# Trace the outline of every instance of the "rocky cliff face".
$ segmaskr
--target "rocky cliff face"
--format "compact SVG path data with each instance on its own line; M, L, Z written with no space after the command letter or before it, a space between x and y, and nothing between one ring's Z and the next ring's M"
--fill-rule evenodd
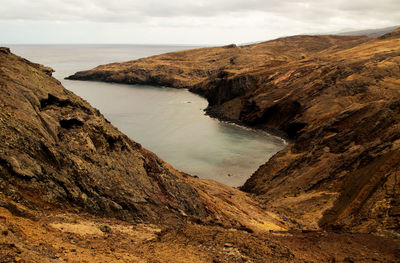
M319 226L326 228L342 228L365 232L382 231L390 231L399 232L399 196L398 170L400 166L398 139L399 141L400 63L400 37L394 32L389 37L385 36L348 49L321 56L316 60L302 61L291 67L281 68L277 76L272 77L267 73L264 80L265 86L246 96L242 102L244 106L240 117L245 123L259 124L285 131L293 140L292 144L259 169L245 185L243 189L254 193L270 206L297 219L300 224Z
M243 47L231 46L176 52L134 61L100 66L92 70L76 73L71 79L91 79L130 83L142 83L167 85L178 88L185 87L206 97L210 103L209 114L241 122L248 125L281 131L292 140L291 144L258 169L241 189L252 193L268 208L278 212L294 221L299 227L314 228L337 228L366 232L382 231L396 235L400 232L399 195L399 166L400 38L399 29L377 38L333 36L295 36Z
M185 215L204 218L206 212L197 192L184 179L182 175L175 171L153 154L125 136L103 118L101 114L86 102L63 88L58 81L50 77L50 70L40 65L32 63L9 53L8 49L2 48L0 54L0 117L2 124L0 130L1 137L0 160L0 187L3 194L32 207L60 207L79 209L97 214L117 217L128 220L141 220L157 222L161 219L173 222Z

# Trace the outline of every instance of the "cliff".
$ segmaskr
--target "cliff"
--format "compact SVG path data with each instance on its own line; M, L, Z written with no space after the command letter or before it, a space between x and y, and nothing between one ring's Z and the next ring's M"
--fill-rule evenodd
M293 183L280 179L289 177L301 167L307 169L309 163L328 152L324 146L322 154L313 159L314 152L304 153L300 147L311 147L300 143L310 127L319 123L309 123L300 130L294 129L292 136L294 142L259 169L246 185L247 190L255 193L253 198L244 192L212 181L195 178L174 169L155 155L121 133L85 101L63 88L57 80L51 77L52 70L14 55L6 48L0 48L0 185L0 262L258 262L365 262L398 260L400 248L394 228L389 228L396 218L394 213L388 213L379 218L369 217L361 222L379 222L373 231L386 237L364 233L350 233L318 230L317 219L328 230L342 220L340 206L330 206L332 212L326 216L327 220L319 220L327 205L319 206L322 197L331 202L351 197L352 189L341 188L336 177L319 183L320 187L297 193L292 189ZM214 106L239 120L257 120L257 103L246 103L256 95L247 81L261 83L258 72L252 73L243 68L243 75L225 75L225 68L213 79L206 78L202 83L196 83L192 86L212 94L219 86L215 83L236 83L239 91L245 85L249 90L244 96L222 90L213 94L225 94L223 99L216 99ZM369 166L348 180L364 180L362 191L355 187L355 193L363 194L385 172L396 168L396 143L381 148L371 135L368 142L378 145L373 154L384 151L382 157L361 159L359 165L370 162ZM388 188L385 181L376 186L375 194L383 192L393 199L382 199L382 195L368 195L366 204L387 201L389 205L380 207L393 209L397 195L397 180L395 172L388 175L393 188ZM397 136L396 129L397 114L389 122L374 120L385 132L381 140L387 142ZM396 94L398 71L394 70L393 88L388 90L391 99L378 101L377 107L389 102L388 114L398 110L393 102ZM276 107L286 115L282 125L299 117L289 111L295 109L306 111L295 103L288 103L289 107ZM344 47L374 42L379 40L345 38ZM330 37L321 37L330 41L326 48L338 51L346 50ZM267 179L281 188L282 193L268 189ZM275 122L261 121L250 122L272 127L280 118L274 117ZM336 128L346 127L360 115L356 115ZM364 228L356 228L345 221L347 228L366 232ZM241 110L234 116L228 105ZM334 158L321 160L327 163L338 164ZM392 35L385 38L389 44L396 36ZM388 64L399 63L394 55ZM229 46L221 49L230 51L239 47ZM374 128L369 121L362 129ZM340 146L341 141L335 141L330 147ZM328 151L339 158L341 152ZM324 182L329 182L336 187L325 187ZM324 53L320 48L309 52ZM323 125L325 118L317 118ZM361 130L354 129L354 134L359 134ZM288 61L297 59L288 55ZM363 132L355 138L364 138ZM320 135L316 133L313 138L317 140ZM369 110L362 120L367 119Z
M257 170L242 189L255 193L266 204L297 219L301 225L367 232L389 232L397 235L400 230L399 206L400 202L398 174L400 163L399 145L400 59L400 36L398 30L354 47L321 56L312 61L302 61L282 70L278 76L264 80L266 85L242 100L244 105L240 118L247 123L257 123L285 131L293 139L293 143Z
M400 34L399 29L377 38L349 36L293 36L247 46L230 46L192 50L171 53L128 62L103 65L88 71L79 72L68 78L73 79L164 85L180 88L185 87L206 97L209 102L208 113L219 118L228 119L248 125L277 131L291 139L291 143L257 170L242 188L270 209L292 220L301 228L320 229L343 229L352 231L385 233L398 236L400 231L399 212L399 160L400 44Z
M183 213L201 218L205 216L204 204L200 202L197 192L185 182L183 178L153 154L125 136L105 120L101 114L87 103L62 87L58 81L49 77L50 73L48 69L10 54L7 49L1 49L1 61L0 84L2 96L0 98L2 126L1 131L0 167L1 171L0 186L2 193L17 202L22 201L24 205L34 208L47 206L88 211L95 214L113 216L127 220L142 220L158 222L161 214L173 221L179 219Z

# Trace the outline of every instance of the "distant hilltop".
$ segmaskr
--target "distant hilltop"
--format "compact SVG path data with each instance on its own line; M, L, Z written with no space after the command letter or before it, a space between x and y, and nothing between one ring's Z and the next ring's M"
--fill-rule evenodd
M371 37L375 36L379 36L390 32L394 30L399 27L400 27L400 25L396 25L398 26L394 26L382 28L372 29L360 30L341 32L336 33L339 35L344 35L363 36L371 36Z

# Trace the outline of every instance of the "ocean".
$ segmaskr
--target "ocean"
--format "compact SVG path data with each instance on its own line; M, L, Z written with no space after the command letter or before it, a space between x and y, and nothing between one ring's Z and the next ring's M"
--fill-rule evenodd
M130 85L96 82L64 80L64 78L78 71L89 69L101 64L126 61L163 53L196 47L193 46L132 45L9 45L12 52L37 63L52 67L55 71L52 75L62 82L63 86L86 100L93 106L100 110L105 117L120 130L134 140L153 152L179 170L201 178L210 179L235 187L242 185L260 165L264 163L274 154L285 146L284 141L263 131L250 129L233 124L219 121L205 115L204 110L207 106L207 101L203 98L186 90L144 85Z

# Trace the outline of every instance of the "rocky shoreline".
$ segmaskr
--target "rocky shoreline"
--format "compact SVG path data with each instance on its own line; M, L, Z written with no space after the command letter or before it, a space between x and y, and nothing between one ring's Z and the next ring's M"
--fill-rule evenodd
M62 87L59 81L51 77L52 70L14 55L6 48L0 48L0 212L0 262L290 262L390 262L400 259L399 225L400 110L400 30L379 38L331 36L297 36L241 47L235 45L176 52L125 63L114 63L76 74L73 79L97 80L124 83L159 83L178 88L189 88L203 93L210 103L210 113L254 127L282 131L291 139L290 143L256 171L243 187L244 192L213 181L199 179L178 171L107 122L102 115L85 101Z
M115 63L76 73L68 79L113 81L117 83L166 85L177 88L186 88L205 97L209 101L208 115L243 125L277 131L291 140L290 144L257 170L241 189L253 194L266 207L295 220L300 226L309 228L342 229L366 232L400 232L397 212L400 201L398 194L386 194L388 189L398 189L396 170L399 164L393 156L397 156L398 120L399 78L398 66L400 29L398 29L381 37L329 36L293 36L247 46L229 46L180 51L122 63ZM384 171L380 174L374 172L364 176L361 171L370 171L372 167ZM391 163L392 167L388 166L384 160ZM362 181L359 187L353 186ZM309 214L311 204L313 213Z
M245 123L240 120L227 117L218 107L211 107L209 106L205 109L204 110L205 114L220 121L234 124L251 129L263 131L269 134L279 138L286 143L291 142L291 138L285 132L275 129L267 127L260 125L261 126L250 125Z

